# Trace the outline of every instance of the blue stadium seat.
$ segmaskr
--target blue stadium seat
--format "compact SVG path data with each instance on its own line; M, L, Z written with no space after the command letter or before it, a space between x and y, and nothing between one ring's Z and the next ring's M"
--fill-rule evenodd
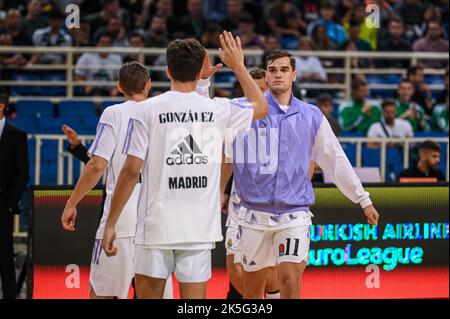
M64 86L49 86L45 88L45 95L50 96L65 96L66 94L66 87ZM49 73L44 75L42 78L43 81L64 81L66 80L66 76L65 72L51 72Z
M354 143L341 143L343 149L350 162L353 167L356 166L356 144Z
M95 135L96 131L96 129L99 119L98 117L86 117L82 119L81 123L82 125L79 131L80 134Z
M41 96L45 95L45 87L37 86L13 86L11 90L11 95L16 96ZM14 72L12 76L12 80L19 82L24 81L41 81L41 76L28 72L18 72Z
M80 130L82 126L79 119L75 117L69 117L49 118L44 117L39 119L39 124L40 130L42 133L49 134L63 134L61 130L63 124L66 124L76 130Z
M70 100L66 101L62 101L59 106L59 116L62 117L97 117L95 108L95 104L91 101L75 101Z
M18 118L27 117L53 117L54 113L53 108L53 104L49 101L17 101L16 106L16 110Z
M39 132L36 119L32 117L26 117L22 118L8 119L8 123L11 124L24 131L31 134Z

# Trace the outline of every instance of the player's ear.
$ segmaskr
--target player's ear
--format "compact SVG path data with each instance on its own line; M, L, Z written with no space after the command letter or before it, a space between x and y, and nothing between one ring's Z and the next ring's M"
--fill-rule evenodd
M168 67L166 67L166 72L167 76L171 81L172 79L172 77Z
M152 86L152 83L150 79L149 79L146 84L145 89L146 92L148 93L150 90Z
M124 94L125 94L125 93L119 82L118 82L116 86L119 93Z
M293 77L292 81L295 82L297 78L297 72L295 69L293 72Z

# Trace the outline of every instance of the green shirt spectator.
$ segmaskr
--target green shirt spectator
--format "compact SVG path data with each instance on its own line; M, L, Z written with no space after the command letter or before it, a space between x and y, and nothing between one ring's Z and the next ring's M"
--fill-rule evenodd
M448 102L447 100L447 104L439 104L435 106L432 119L433 129L435 131L439 131L448 133L449 131L449 111Z
M362 81L354 81L352 84L352 98L350 101L342 103L339 107L339 122L341 127L344 131L351 132L366 133L371 125L380 121L381 119L381 105L376 101L371 100L367 98L368 94L367 84Z
M415 91L413 83L406 79L400 81L397 93L398 94L397 107L397 117L399 118L408 120L411 124L415 133L419 131L429 131L430 129L429 125L427 122L424 108L417 103L411 100Z

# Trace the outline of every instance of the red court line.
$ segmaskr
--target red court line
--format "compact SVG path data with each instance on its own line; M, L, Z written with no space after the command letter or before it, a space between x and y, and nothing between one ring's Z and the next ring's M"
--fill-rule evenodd
M301 297L307 299L341 299L356 298L369 299L386 298L449 298L449 267L441 267L410 267L398 268L393 271L380 271L380 288L368 289L365 284L367 278L370 274L365 272L365 268L326 268L310 267L306 269L303 280ZM72 287L74 282L70 280L70 273L66 273L64 266L36 266L34 272L34 299L82 299L89 298L88 286L89 274L89 267L81 267L80 272L80 278L79 287ZM228 276L225 268L214 268L213 276L208 284L207 291L207 299L226 299L228 288ZM175 298L179 298L177 281L174 279ZM72 288L66 288L66 281ZM133 297L131 288L129 297Z

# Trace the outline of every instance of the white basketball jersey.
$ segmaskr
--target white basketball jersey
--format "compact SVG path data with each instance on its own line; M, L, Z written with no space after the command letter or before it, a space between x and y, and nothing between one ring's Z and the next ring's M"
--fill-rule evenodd
M138 207L138 221L135 244L153 247L179 247L184 244L198 245L222 240L220 206L220 173L223 142L227 128L249 130L253 115L253 109L244 109L232 103L227 99L210 99L195 92L185 93L170 91L141 103L139 112L130 121L124 153L144 159L142 171L142 186Z
M127 128L130 117L137 110L138 102L132 101L127 102L106 108L101 117L98 123L96 137L88 152L90 156L98 156L103 158L108 161L106 185L106 197L104 205L103 214L96 235L96 239L102 239L105 225L109 214L112 197L115 189L117 180L127 157L122 152L126 138ZM132 193L121 214L116 226L116 238L134 237L136 229L137 211L137 204L141 186L140 179Z

